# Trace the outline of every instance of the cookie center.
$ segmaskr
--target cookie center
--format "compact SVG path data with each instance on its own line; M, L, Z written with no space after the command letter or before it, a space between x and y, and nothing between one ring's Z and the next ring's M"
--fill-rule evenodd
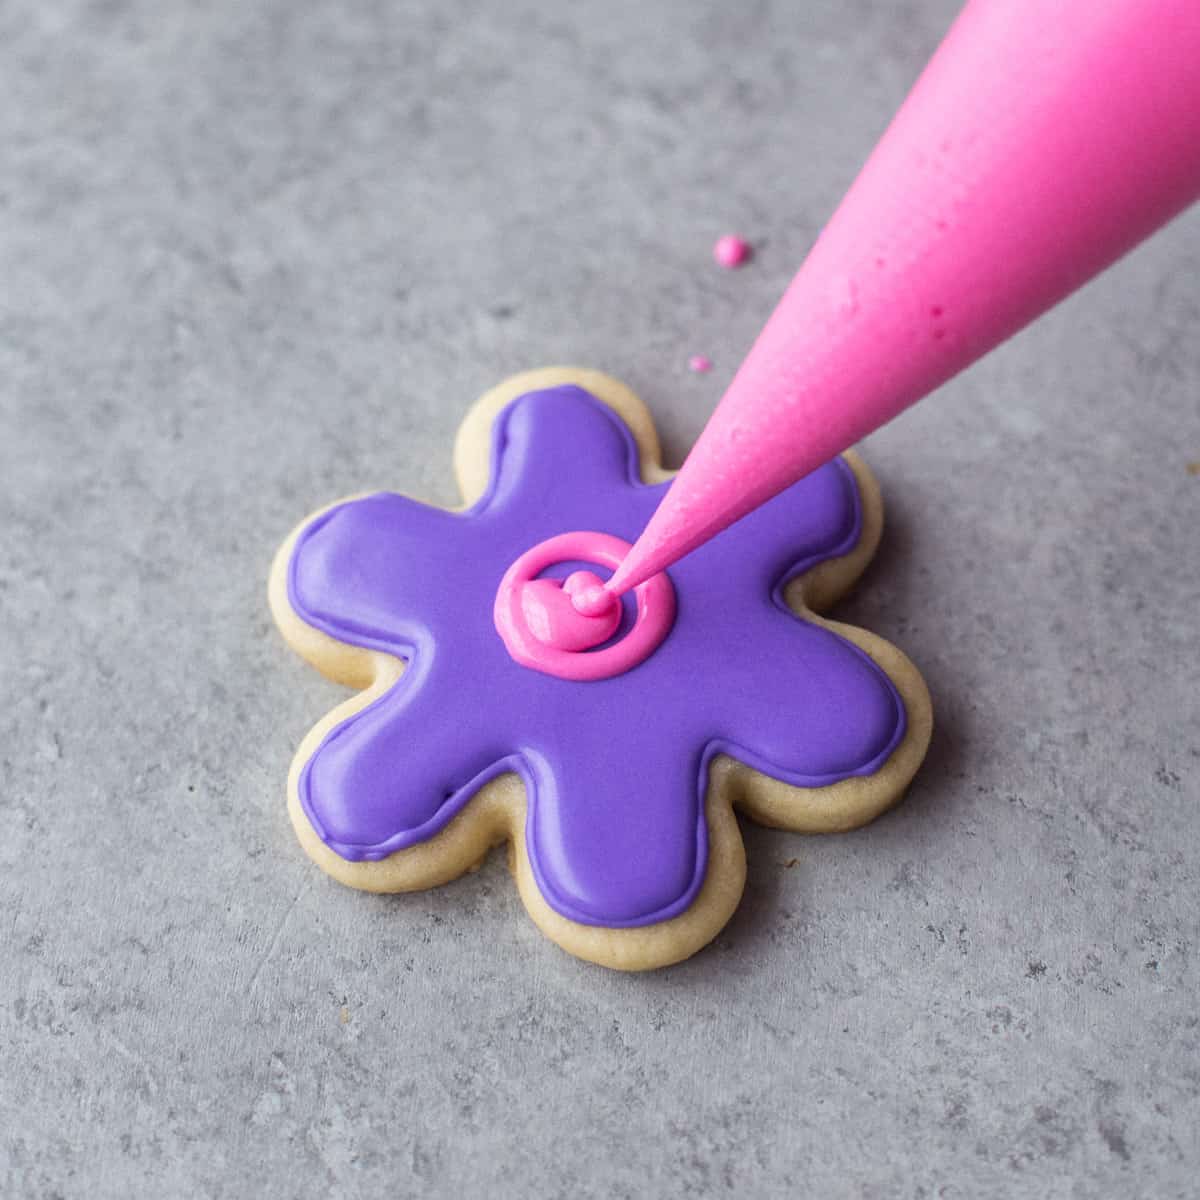
M608 534L580 530L551 538L519 556L502 578L494 605L494 624L512 658L525 667L563 678L580 681L607 678L631 669L653 653L669 632L675 613L675 590L664 572L633 589L634 621L620 638L611 642L622 626L622 601L607 590L601 578L591 570L575 570L564 580L543 577L543 572L559 563L590 562L614 571L631 548L629 543Z

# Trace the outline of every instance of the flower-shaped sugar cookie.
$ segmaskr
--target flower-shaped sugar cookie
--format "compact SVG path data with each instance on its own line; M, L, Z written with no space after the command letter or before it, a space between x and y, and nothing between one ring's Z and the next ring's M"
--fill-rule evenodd
M665 965L694 953L720 931L739 901L745 878L744 851L733 808L767 825L805 832L847 830L869 820L898 799L924 755L932 727L928 695L917 672L901 653L872 634L814 616L854 582L880 538L881 507L874 479L854 455L827 464L673 566L655 586L673 602L639 655L596 673L590 657L638 640L643 614L632 596L574 678L528 665L504 628L503 582L530 548L546 545L583 558L530 565L533 587L553 608L563 578L583 567L604 575L613 561L586 561L590 546L632 543L662 497L666 483L649 414L626 388L596 372L556 368L517 376L484 396L464 421L454 458L468 508L450 513L388 492L355 497L315 513L294 532L277 555L269 590L275 618L291 646L326 675L362 691L320 721L301 744L289 780L289 808L301 842L318 864L345 884L378 892L429 888L462 874L504 841L525 907L547 936L580 957L627 970Z

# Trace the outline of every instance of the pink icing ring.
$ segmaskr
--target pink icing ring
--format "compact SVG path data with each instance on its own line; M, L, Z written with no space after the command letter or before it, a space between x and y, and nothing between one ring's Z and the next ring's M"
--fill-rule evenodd
M645 660L658 646L670 630L675 614L675 593L669 578L661 571L632 590L636 601L636 615L632 628L618 642L599 650L572 652L541 641L528 628L521 602L522 587L555 563L577 560L602 565L615 570L632 548L629 542L608 534L591 531L575 531L554 536L529 549L510 566L500 582L494 605L494 624L512 658L520 664L546 674L575 681L593 681L622 674Z

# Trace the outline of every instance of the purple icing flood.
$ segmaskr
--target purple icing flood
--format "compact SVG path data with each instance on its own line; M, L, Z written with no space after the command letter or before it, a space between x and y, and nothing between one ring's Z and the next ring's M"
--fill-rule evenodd
M321 840L348 861L376 860L436 835L486 781L508 770L520 774L528 794L527 847L537 884L550 907L576 922L618 928L660 922L688 908L703 882L708 855L704 800L710 758L723 752L794 786L817 786L876 772L905 734L905 708L890 680L860 649L828 630L794 617L780 598L785 582L821 560L847 553L858 540L861 514L853 472L839 459L811 474L669 569L679 607L673 629L653 655L626 674L592 682L571 682L524 668L511 659L492 623L497 582L520 553L553 534L596 529L633 542L666 490L639 482L637 447L613 412L576 386L525 394L494 423L490 488L471 510L453 514L386 492L351 501L316 517L296 541L288 579L289 601L300 619L346 643L387 651L409 662L400 680L383 696L329 733L300 773L300 802Z

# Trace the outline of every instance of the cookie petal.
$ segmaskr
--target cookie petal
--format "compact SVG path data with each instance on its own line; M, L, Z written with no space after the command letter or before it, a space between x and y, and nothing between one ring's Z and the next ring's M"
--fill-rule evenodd
M382 650L408 658L423 635L419 618L439 608L449 567L461 558L470 533L462 515L431 507L392 493L378 493L338 504L315 517L297 536L288 567L288 601L302 621L345 643Z
M847 554L858 542L861 530L861 504L854 472L844 460L836 459L815 471L742 518L695 552L693 560L710 575L733 575L746 596L766 595L790 578L827 559Z
M653 924L681 913L693 900L703 882L707 857L707 838L702 799L703 755L648 732L644 740L653 747L645 755L619 730L599 727L579 732L574 753L556 756L553 767L535 753L524 754L528 805L526 846L537 885L551 908L579 923L613 928ZM611 765L603 777L577 764L606 761ZM611 748L605 756L587 741L607 739Z
M452 720L438 679L425 679L428 657L420 654L388 692L329 731L301 770L297 784L299 803L318 837L337 854L350 861L374 861L433 837L464 807L486 781L512 767L514 760L503 740L496 739L487 705L463 704Z
M903 738L906 728L905 705L890 678L865 652L829 629L773 608L754 619L770 629L750 639L752 644L772 646L772 654L750 657L730 656L724 660L714 681L714 722L720 731L717 748L768 775L797 786L818 787L849 777L874 774Z
M492 481L481 506L502 509L516 502L527 506L532 498L543 497L547 505L560 507L571 497L586 498L601 497L624 484L640 484L638 448L628 428L612 410L578 386L568 384L529 393L517 399L499 417L493 432Z

